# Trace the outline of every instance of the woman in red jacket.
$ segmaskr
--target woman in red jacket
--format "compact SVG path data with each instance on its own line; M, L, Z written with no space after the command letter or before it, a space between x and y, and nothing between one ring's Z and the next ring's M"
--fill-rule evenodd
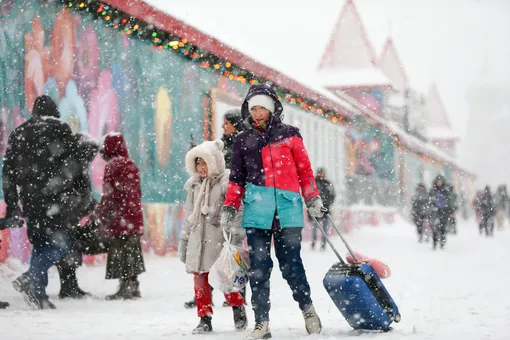
M108 236L111 240L108 253L106 279L120 279L120 285L117 293L107 296L107 300L140 298L138 275L145 271L143 256L141 246L140 237L143 233L143 218L141 200L140 173L134 161L129 158L126 144L122 135L118 133L113 133L106 136L101 151L102 157L108 162L105 168L103 184L103 195L96 212Z

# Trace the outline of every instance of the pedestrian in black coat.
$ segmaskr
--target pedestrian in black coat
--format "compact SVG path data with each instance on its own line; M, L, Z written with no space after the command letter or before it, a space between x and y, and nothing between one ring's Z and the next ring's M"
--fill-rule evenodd
M487 236L493 236L494 228L494 218L496 210L495 203L494 199L491 193L489 186L486 186L483 194L480 199L481 220L479 226L481 235L484 229Z
M449 199L449 195L444 177L438 174L434 181L430 193L430 209L431 222L433 226L433 249L436 249L438 242L442 250L446 242L446 227L447 227L450 214Z
M417 187L412 199L412 215L413 221L417 228L418 237L420 242L422 242L424 229L423 228L425 223L428 218L429 208L429 195L426 188L424 184L420 183Z
M78 299L91 295L84 291L79 287L76 273L77 268L82 264L82 254L92 253L89 248L98 249L100 244L90 244L100 242L89 235L84 234L90 232L89 228L82 228L79 226L81 219L91 214L97 205L97 201L92 197L92 185L89 173L89 167L99 150L99 144L83 134L79 133L75 135L77 147L75 158L78 161L81 168L74 180L73 185L73 192L72 199L74 200L73 204L76 208L76 212L71 223L75 231L71 234L73 241L73 246L71 249L57 265L60 279L61 287L59 298L63 299L68 298ZM103 253L108 250L104 246ZM99 251L92 251L96 254Z
M55 308L46 295L49 268L59 262L71 247L73 229L71 221L75 215L77 207L73 198L73 183L81 168L78 161L74 158L77 149L76 141L69 126L59 119L60 115L56 104L49 96L43 95L36 98L30 119L16 128L9 136L2 172L4 197L7 207L7 217L25 217L27 224L27 234L32 246L32 256L29 270L12 283L14 288L24 295L25 300L38 309ZM21 211L17 203L21 202Z

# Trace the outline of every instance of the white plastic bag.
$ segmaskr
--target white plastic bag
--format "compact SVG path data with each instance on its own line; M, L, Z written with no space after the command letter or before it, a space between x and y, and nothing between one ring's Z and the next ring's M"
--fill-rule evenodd
M249 267L247 259L247 251L243 249L231 244L231 240L224 231L225 243L219 257L212 266L209 273L209 284L214 288L226 293L238 292L245 287L248 281L248 273Z

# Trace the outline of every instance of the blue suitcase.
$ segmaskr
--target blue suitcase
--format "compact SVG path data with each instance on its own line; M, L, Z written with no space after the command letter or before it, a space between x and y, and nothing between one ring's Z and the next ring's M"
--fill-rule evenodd
M323 279L323 283L326 290L339 310L347 321L355 330L388 331L391 329L390 325L394 322L399 322L401 317L397 306L377 274L370 264L362 263L350 264L345 262L327 236L325 235L329 244L340 261L332 266ZM357 260L352 251L340 232L336 227L328 214L326 216L337 232L354 259ZM322 227L317 223L322 233Z

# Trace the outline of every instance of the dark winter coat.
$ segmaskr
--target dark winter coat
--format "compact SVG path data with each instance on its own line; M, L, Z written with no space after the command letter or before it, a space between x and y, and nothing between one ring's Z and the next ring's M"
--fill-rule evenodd
M448 191L445 185L439 187L434 185L430 192L429 198L430 202L430 207L429 216L432 222L437 221L436 222L440 219L444 219L444 216L450 216L449 203L449 196Z
M412 199L412 215L414 219L423 218L428 216L429 210L429 193L424 189L422 190L417 190Z
M325 179L321 179L317 176L315 179L316 181L317 187L323 202L325 208L330 209L331 205L334 203L336 195L335 190L333 185L329 180Z
M99 150L99 145L81 134L77 134L75 137L77 144L77 149L76 158L78 161L80 166L80 170L75 179L73 185L75 204L76 208L75 219L78 221L87 216L95 209L97 202L92 195L92 185L89 173L89 167L91 163L96 156Z
M283 123L280 118L283 108L274 90L269 85L262 84L251 86L242 107L242 113L246 130L239 134L234 145L231 167L230 181L226 196L225 205L238 209L243 198L244 200L244 210L242 226L246 228L253 228L270 229L273 223L273 218L277 213L281 228L292 227L304 227L304 220L301 196L307 201L319 195L308 155L301 136L297 128ZM255 129L248 108L248 100L252 97L260 94L269 95L274 101L275 109L265 130Z
M450 186L447 188L448 194L448 209L450 213L450 214L454 214L458 209L457 200L458 202L458 197L454 190L452 186Z
M123 236L143 235L143 219L141 199L141 187L139 170L134 161L129 158L126 144L122 135L118 134L110 134L105 137L104 145L102 150L103 156L108 162L105 168L103 184L103 195L99 204L96 210L96 214L101 221L109 237L117 238Z
M494 215L496 210L495 203L493 197L489 191L486 191L480 199L479 206L480 204L480 209L483 216L490 217Z
M224 155L225 165L227 169L230 169L231 165L233 148L236 138L239 134L240 133L236 132L234 133L229 135L225 135L221 138L224 144L223 155Z
M29 221L50 217L53 221L66 222L74 213L74 208L69 199L73 191L73 183L81 168L78 162L74 157L76 153L76 142L68 125L58 119L60 115L55 103L48 96L41 96L36 99L31 119L20 125L10 134L2 168L4 198L7 206L7 218L19 214L18 201L22 202L22 213ZM54 227L42 229L29 222L28 236L32 242L41 237L46 238L65 223L54 223Z

